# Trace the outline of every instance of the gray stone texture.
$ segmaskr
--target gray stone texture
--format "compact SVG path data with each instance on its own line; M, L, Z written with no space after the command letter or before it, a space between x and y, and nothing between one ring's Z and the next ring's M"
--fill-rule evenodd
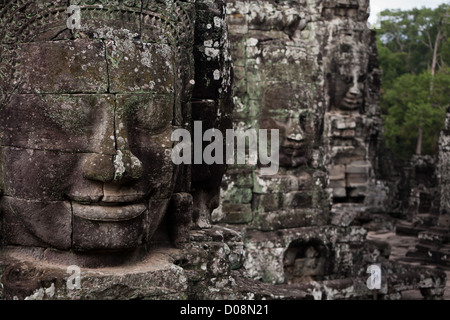
M378 104L379 74L373 34L366 25L369 1L331 1L115 0L51 0L39 1L13 0L0 3L0 256L0 298L6 299L371 299L366 284L368 264L381 264L386 277L379 295L385 299L399 299L403 290L420 289L427 298L441 297L446 275L438 271L414 270L388 262L389 246L366 239L367 230L352 223L362 210L383 211L385 184L376 177L382 127ZM274 176L264 176L259 165L229 165L211 165L174 166L171 160L171 132L180 127L192 132L194 121L202 121L203 132L211 128L276 129L280 131L280 171ZM80 5L83 21L80 29L66 30L67 5ZM71 288L69 266L80 266L80 287Z

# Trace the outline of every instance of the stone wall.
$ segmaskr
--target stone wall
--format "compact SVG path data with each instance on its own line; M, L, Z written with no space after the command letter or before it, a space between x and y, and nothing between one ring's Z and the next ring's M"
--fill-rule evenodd
M402 291L419 288L429 297L441 297L446 274L428 270L414 270L388 262L389 245L366 240L367 230L354 224L355 218L363 211L383 211L389 189L379 178L382 127L378 107L379 72L377 68L374 36L367 26L368 1L322 1L318 0L280 1L263 0L232 1L215 0L173 1L190 12L196 11L195 25L190 21L182 21L176 30L195 33L195 40L186 52L178 48L180 56L186 55L177 65L179 90L176 102L187 106L174 111L174 124L192 130L193 120L203 121L203 132L209 128L279 129L281 145L278 174L265 176L260 165L230 165L223 179L224 166L197 165L178 168L181 178L173 181L175 194L152 241L145 246L117 252L79 252L35 245L5 243L0 256L1 299L322 299L369 299L373 294L366 285L368 265L382 263L384 281L379 292L380 298L399 299ZM73 264L81 266L81 287L74 290L69 285L67 266ZM165 7L171 0L141 1L140 11L145 3ZM157 17L142 15L139 23L159 21ZM230 86L233 80L234 86L233 99L235 110L231 116ZM54 15L59 20L57 28L65 28L65 16ZM195 82L190 71L183 77L183 69L193 70L195 65ZM103 5L95 5L94 12L103 12ZM60 0L49 0L50 6L62 4ZM169 189L169 183L161 182L160 187ZM58 33L58 37L72 37L67 33ZM138 2L118 1L126 5ZM16 235L18 229L9 226ZM230 63L234 63L233 74Z
M406 255L423 263L435 264L449 266L450 262L448 258L450 255L450 227L449 204L449 179L450 133L449 128L450 110L447 110L445 126L440 135L439 142L439 152L437 158L426 156L414 156L411 161L414 175L412 175L409 202L407 213L408 222L403 222L397 225L396 230L396 234L406 234L418 237L418 243L413 250L408 251Z
M227 8L232 57L234 66L234 98L236 107L233 117L234 129L280 129L280 171L275 175L263 175L259 166L230 165L222 184L221 206L213 213L213 221L244 232L245 246L245 268L253 278L273 283L296 282L311 279L341 277L357 271L354 250L364 244L366 230L352 225L355 218L367 211L386 212L389 189L376 173L379 166L378 152L382 147L383 127L378 103L380 80L374 34L367 25L369 2L362 1L227 1Z

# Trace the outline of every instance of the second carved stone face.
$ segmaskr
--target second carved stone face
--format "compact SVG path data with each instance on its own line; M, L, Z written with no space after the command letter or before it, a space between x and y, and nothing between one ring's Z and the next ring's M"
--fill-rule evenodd
M72 40L25 43L16 47L18 62L16 73L21 75L18 92L13 95L9 104L0 110L0 152L2 171L3 196L0 203L4 227L4 241L10 245L51 247L64 250L116 250L136 247L151 238L165 213L172 193L175 170L171 160L171 137L176 75L173 49L170 45L122 40L76 39Z

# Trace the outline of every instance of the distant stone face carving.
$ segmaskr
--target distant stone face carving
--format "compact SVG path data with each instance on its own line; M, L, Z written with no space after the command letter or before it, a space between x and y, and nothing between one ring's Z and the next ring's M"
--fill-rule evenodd
M177 1L120 1L70 1L81 8L81 29L67 30L67 1L8 1L1 5L1 22L2 70L10 70L9 87L3 86L0 114L0 207L3 224L3 244L10 245L48 247L64 250L117 250L135 248L149 241L165 215L176 186L174 182L184 179L171 161L171 135L173 128L185 126L188 120L190 94L193 87L193 3ZM193 197L183 197L183 206L189 208Z
M330 103L332 107L345 111L363 111L365 86L368 71L363 68L367 63L367 55L364 51L364 43L360 41L355 42L355 40L367 35L364 34L358 30L344 30L340 32L339 37L340 41L337 44L334 50L338 56L333 57L331 64L331 68L332 74L329 75L330 79Z

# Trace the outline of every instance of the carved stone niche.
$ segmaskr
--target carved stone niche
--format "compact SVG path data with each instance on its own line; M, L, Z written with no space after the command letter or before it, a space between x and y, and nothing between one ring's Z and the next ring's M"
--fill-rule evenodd
M285 282L289 284L323 280L322 279L327 274L328 270L327 266L330 260L329 249L319 240L312 239L308 241L297 240L292 242L284 254L284 260L283 258Z

